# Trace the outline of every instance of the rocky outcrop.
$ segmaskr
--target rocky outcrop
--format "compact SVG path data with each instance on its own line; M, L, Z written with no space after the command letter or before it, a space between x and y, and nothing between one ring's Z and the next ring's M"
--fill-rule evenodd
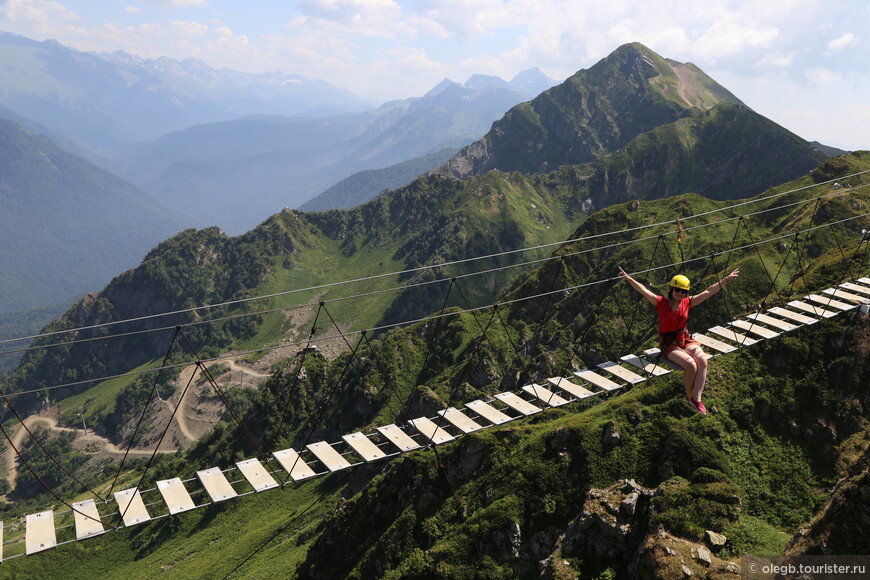
M648 500L655 492L638 485L632 480L623 480L606 489L593 489L588 492L582 509L569 528L562 543L562 554L568 556L582 554L590 555L599 560L616 560L625 556L630 552L629 539L635 529Z
M739 560L724 560L717 557L705 546L670 534L661 528L648 534L643 539L637 549L628 568L630 577L640 580L682 579L693 578L736 579L740 577L740 567Z
M739 561L719 558L716 554L728 539L722 535L709 530L703 544L673 535L660 526L651 526L649 522L649 504L659 490L646 488L629 479L620 481L608 488L589 490L580 512L563 535L557 540L554 552L540 563L543 578L562 578L575 577L583 571L572 569L572 562L597 562L600 566L611 567L630 577L643 580L680 579L695 577L728 579L739 577Z

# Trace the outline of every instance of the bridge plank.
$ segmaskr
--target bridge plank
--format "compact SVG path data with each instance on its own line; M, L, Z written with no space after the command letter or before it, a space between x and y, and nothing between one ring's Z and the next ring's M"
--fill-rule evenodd
M455 438L449 433L433 421L425 417L421 417L408 421L418 432L431 442L436 445L451 441Z
M552 407L557 407L569 403L569 401L548 389L533 382L532 384L523 386L522 389L542 402Z
M471 433L482 429L484 427L454 407L450 407L438 412L441 415L453 425L465 433Z
M504 392L493 395L499 400L515 410L525 415L530 415L541 411L543 409L523 399L516 394L511 392Z
M736 351L737 347L734 346L721 341L713 337L709 337L701 333L694 332L691 336L703 345L722 353L728 353Z
M33 514L26 515L25 542L27 555L35 553L56 547L57 543L54 524L53 511L49 510Z
M196 507L180 478L176 477L168 480L163 480L157 481L157 486L169 510L172 515L193 509Z
M405 452L420 448L422 446L409 436L400 428L394 424L390 424L382 427L378 427L377 430L382 434L402 451Z
M796 330L799 326L783 320L761 313L749 313L747 317L763 324L769 326L788 332Z
M767 312L805 325L809 325L818 322L818 319L784 308L778 307L772 307Z
M820 306L806 302L794 300L787 303L788 306L794 309L809 313L819 317L829 318L835 316L837 312L825 309Z
M587 369L582 370L573 372L574 375L583 379L609 392L617 390L622 386L605 377Z
M333 447L327 441L322 441L306 445L306 448L310 451L331 471L337 471L351 467L352 464L345 458Z
M631 371L612 361L606 361L608 362L601 363L596 366L631 384L636 384L645 381L646 378Z
M151 519L137 487L114 492L114 497L117 504L125 526L127 527L150 520Z
M661 376L672 372L672 370L661 366L660 364L653 363L643 358L636 355L631 354L620 357L620 360L638 368L654 376Z
M870 296L870 287L862 285L849 282L845 282L839 285L849 291L855 292L859 294Z
M273 455L285 471L287 471L293 481L301 481L315 477L317 475L313 469L305 462L295 450L291 448L286 449L273 452Z
M480 400L474 400L464 405L485 419L489 421L494 425L499 425L511 421L513 418L485 402Z
M219 502L236 497L238 494L226 478L223 472L218 467L215 467L204 470L197 471L197 475L201 483L211 498L213 502Z
M758 340L737 332L730 328L726 328L719 326L715 326L708 329L709 332L716 334L722 337L735 342L742 346L749 346L758 342Z
M830 288L823 290L824 294L859 304L867 303L869 299L865 296L858 295L839 288L835 289Z
M98 509L93 499L89 499L81 502L72 503L76 533L76 540L81 540L101 534L105 532Z
M342 436L343 440L358 454L367 462L375 461L386 457L386 453L382 450L364 434L360 432L354 433Z
M731 322L731 325L766 339L774 338L780 335L780 333L774 331L758 323L738 319Z
M818 303L828 308L844 311L851 310L857 306L853 304L849 304L836 300L832 297L815 294L808 294L805 299Z
M238 468L254 489L255 491L260 492L280 486L257 458L252 458L235 463Z

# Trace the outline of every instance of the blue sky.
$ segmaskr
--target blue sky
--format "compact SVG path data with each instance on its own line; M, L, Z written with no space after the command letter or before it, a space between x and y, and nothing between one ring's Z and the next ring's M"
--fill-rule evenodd
M83 51L125 51L145 57L197 58L214 67L253 72L299 73L381 101L422 95L445 77L461 82L476 73L497 75L507 80L534 65L558 81L593 64L625 42L640 41L663 56L683 62L693 62L757 111L805 138L848 149L870 149L870 27L870 0L666 0L608 0L602 3L579 0L275 0L131 0L125 3L106 0L0 0L0 29L39 40L50 38Z

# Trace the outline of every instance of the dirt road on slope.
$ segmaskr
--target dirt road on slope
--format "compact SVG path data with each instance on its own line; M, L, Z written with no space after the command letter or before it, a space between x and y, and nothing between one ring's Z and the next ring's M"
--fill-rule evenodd
M7 446L5 457L7 469L7 480L13 489L17 480L18 470L18 456L15 450L21 451L23 445L30 432L34 432L41 423L51 431L58 432L71 432L80 434L74 440L73 445L78 448L84 448L94 444L99 445L100 451L115 455L149 456L154 453L153 448L133 448L128 451L118 447L105 438L89 431L85 434L82 429L63 427L58 427L56 417L50 415L46 416L40 415L32 415L24 419L23 425L19 426L12 438L13 447ZM161 453L174 453L177 449L164 448L157 451Z

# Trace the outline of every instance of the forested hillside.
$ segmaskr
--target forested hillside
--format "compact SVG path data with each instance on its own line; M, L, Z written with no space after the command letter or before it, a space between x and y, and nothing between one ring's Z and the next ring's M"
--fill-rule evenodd
M44 554L5 562L4 567L101 571L106 577L140 577L158 566L171 577L230 575L236 577L356 577L559 576L581 573L677 578L684 570L728 578L743 553L778 554L831 496L829 490L844 478L863 477L860 458L867 453L868 317L853 310L714 360L706 398L712 414L701 418L682 401L679 374L654 378L608 397L595 397L462 437L454 444L340 472L314 481L169 517ZM164 477L195 478L193 471L257 455L252 440L267 451L295 447L418 416L432 416L438 409L593 365L650 344L652 334L634 293L610 274L623 264L658 289L678 267L701 289L731 267L741 267L741 278L719 299L705 304L692 317L694 331L739 316L763 304L765 309L841 281L867 275L868 242L861 237L870 205L863 172L870 170L870 155L863 153L833 159L801 180L770 190L747 206L707 200L694 195L617 205L591 216L558 251L498 297L499 307L445 309L442 316L395 327L349 351L332 361L316 353L277 362L272 378L241 407L251 440L229 420L181 456L160 456L139 484L143 490ZM440 283L442 296L477 286L475 275ZM710 552L707 531L725 536L725 545ZM682 242L671 218L683 216ZM338 312L326 300L320 314ZM346 222L326 231L349 231ZM827 544L836 554L843 543Z

